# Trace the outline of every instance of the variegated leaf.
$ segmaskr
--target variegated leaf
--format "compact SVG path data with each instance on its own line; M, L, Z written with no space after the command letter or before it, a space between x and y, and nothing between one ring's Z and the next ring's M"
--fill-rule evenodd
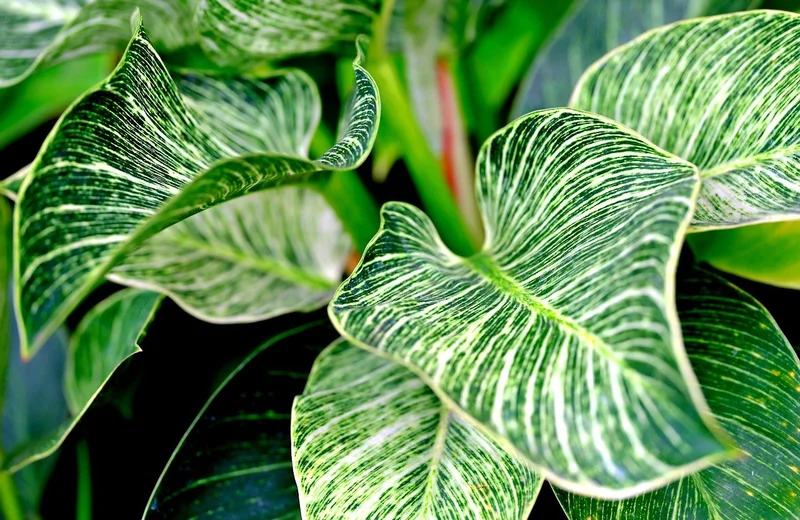
M560 485L577 492L612 497L631 495L670 482L686 471L707 466L728 452L707 412L684 351L674 305L674 268L699 184L696 167L657 148L629 130L607 119L567 109L533 112L496 133L482 148L478 160L478 196L487 236L482 252L468 258L457 257L443 246L430 221L417 208L395 202L384 206L382 229L365 253L361 264L339 290L328 311L344 338L405 364L426 378L441 397L458 407Z
M296 399L292 412L293 459L300 490L300 500L306 520L349 520L427 518L441 520L526 520L543 481L523 462L509 454L495 441L455 413L432 392L419 377L405 367L352 346L340 339L324 351L316 361L303 395Z
M321 195L306 187L286 186L236 199L196 215L153 236L108 275L110 280L127 285L152 289L169 295L188 312L204 320L217 323L252 322L295 311L310 311L327 305L340 281L352 245L336 215Z
M202 518L300 520L301 515L291 462L290 416L293 397L302 391L313 359L333 334L329 326L321 327L318 322L291 330L276 336L261 346L228 375L201 410L175 450L157 483L142 520L184 520Z
M282 153L242 153L228 131L217 131L217 123L210 127L205 116L187 105L139 26L117 70L96 89L85 95L62 117L23 181L18 202L15 249L16 296L24 330L23 352L30 356L50 333L97 283L145 240L165 228L203 210L239 196L281 184L306 181L315 173L354 168L364 160L372 145L379 118L378 90L368 73L360 66L361 50L354 66L356 77L355 100L345 135L327 152L315 161Z
M210 56L223 64L238 63L288 55L317 52L353 42L360 34L369 34L380 7L380 0L308 0L289 2L266 2L259 0L199 0L196 22L202 45Z
M72 415L56 429L17 447L2 462L2 470L16 471L33 462L44 458L55 452L74 428L115 371L127 358L140 351L138 343L142 338L162 298L156 293L127 289L110 297L96 306L84 317L70 342L64 385L66 399Z
M800 53L800 15L774 11L755 11L681 22L653 31L614 51L592 66L582 77L573 94L572 106L605 115L639 132L663 148L697 165L702 179L702 188L692 225L694 231L741 226L758 223L800 219L800 69L796 66Z
M9 86L22 80L38 68L43 68L83 55L123 48L131 35L131 14L140 7L150 26L154 41L163 49L174 49L190 42L194 33L192 25L192 7L195 0L4 0L0 5L0 88Z
M755 8L760 1L746 0L723 1L707 0L577 0L572 7L572 15L545 51L538 56L519 89L511 114L515 117L534 110L563 106L569 102L571 91L585 70L605 53L651 29L684 19L711 14L717 14Z
M711 272L695 268L678 279L678 306L688 354L712 411L729 434L737 440L742 451L740 458L688 476L654 492L620 502L608 502L574 495L558 490L557 494L571 520L629 520L649 518L669 518L677 520L760 519L796 519L800 518L800 389L800 361L768 312L753 298Z

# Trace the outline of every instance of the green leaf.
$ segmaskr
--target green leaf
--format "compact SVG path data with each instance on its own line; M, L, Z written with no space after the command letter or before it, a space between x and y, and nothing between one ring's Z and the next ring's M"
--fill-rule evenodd
M800 70L796 67L800 34L800 15L774 11L757 11L681 22L651 32L616 50L592 66L581 79L574 92L571 104L576 107L605 115L641 133L663 148L697 165L702 179L702 188L692 225L694 231L734 227L758 223L800 219L800 134L796 130L800 122Z
M339 48L344 44L355 41L360 34L369 34L380 7L380 0L313 0L302 2L265 2L258 0L241 0L234 2L219 0L205 0L199 3L196 19L201 43L207 54L223 65L237 63L262 61L268 58L307 53L313 53L332 48Z
M295 311L310 311L327 305L340 281L352 245L333 211L321 195L306 187L288 186L245 196L196 215L155 235L108 275L109 280L126 285L147 288L167 294L188 312L204 320L217 323L252 322Z
M707 262L717 268L735 275L765 283L787 288L800 289L800 221L788 221L740 227L734 229L691 234L686 238L698 260Z
M705 2L700 0L582 0L578 0L573 4L571 16L544 52L536 58L521 85L512 110L513 118L537 109L565 106L568 102L571 90L588 67L607 52L633 39L648 30L683 19L704 15L726 13L755 7L753 0L713 0Z
M360 266L340 288L328 311L341 334L356 345L381 352L423 376L446 402L468 414L553 481L573 491L611 497L628 496L658 486L725 457L727 451L707 413L682 345L679 325L673 303L675 266L698 186L697 168L659 149L627 129L607 119L567 109L533 112L496 133L482 148L477 161L477 192L487 238L482 251L469 259L456 256L444 247L429 220L417 209L397 202L384 205L382 229L365 253Z
M385 518L483 519L526 520L542 483L539 476L439 400L420 378L403 366L356 348L341 340L328 347L316 361L304 393L296 399L292 411L293 460L300 488L300 500L307 520Z
M687 351L709 405L720 423L739 444L743 453L738 459L695 473L654 492L621 502L607 502L574 495L558 490L556 494L572 520L600 520L646 518L666 518L691 520L732 518L761 519L796 518L800 507L800 468L800 361L768 312L755 299L711 272L695 268L678 279L678 305Z
M171 225L205 209L240 196L281 184L302 182L321 172L356 168L364 159L372 146L380 114L377 89L369 74L360 66L361 50L354 66L356 77L356 96L346 134L330 150L314 161L281 153L242 153L217 120L210 128L201 113L186 104L139 25L118 68L105 82L78 101L62 118L38 156L23 183L17 207L15 265L19 313L24 324L23 352L30 357L58 324L107 273L148 238Z
M220 385L199 413L175 450L157 483L143 517L149 520L164 519L181 520L202 517L288 520L301 518L291 459L290 418L293 397L302 391L313 358L321 350L321 339L330 340L330 329L311 324L280 334L261 346L235 369Z
M161 301L161 296L155 293L128 289L117 293L100 303L86 315L79 325L70 343L64 375L64 394L72 416L63 421L59 419L57 427L50 422L51 428L39 429L9 453L0 469L15 472L29 464L49 456L57 450L84 414L118 367L132 355L140 351L139 344ZM48 398L26 389L26 393L35 401L26 405L21 413L28 413L36 403L51 406L63 398L59 387L59 397ZM46 384L58 379L53 376L47 378L38 373L30 379L29 384ZM39 363L38 358L28 364Z
M29 0L5 0L0 7L0 88L8 87L24 79L38 68L45 68L80 56L122 48L131 36L130 18L135 9L140 8L152 26L152 37L161 49L172 49L187 44L193 34L192 21L192 0L101 0L76 2L72 0L44 0L33 2Z
M100 82L113 68L112 56L104 54L89 55L49 69L35 72L22 82L0 92L0 149L48 120L57 117L73 101L88 89Z

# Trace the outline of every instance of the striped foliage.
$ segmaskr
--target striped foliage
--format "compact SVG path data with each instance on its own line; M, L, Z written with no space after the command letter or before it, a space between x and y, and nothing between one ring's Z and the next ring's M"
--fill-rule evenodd
M141 9L152 29L152 37L161 49L175 49L191 41L193 30L191 22L193 0L4 0L0 5L0 88L9 86L22 80L37 68L42 68L83 55L122 48L131 36L131 16L137 8Z
M322 344L333 335L329 327L305 325L276 336L258 348L226 377L199 413L174 452L157 483L143 516L143 520L210 518L300 520L301 516L291 462L290 416L293 398L303 390L313 358L320 352Z
M796 66L800 48L800 15L773 11L757 11L682 22L653 31L614 51L592 66L582 77L573 94L572 106L605 115L639 132L663 148L697 165L701 172L702 188L692 226L695 231L797 219L800 214L800 70Z
M155 235L107 276L110 280L127 285L148 288L167 294L188 312L204 320L217 323L252 322L295 311L309 311L327 305L341 280L351 243L335 214L321 195L306 187L287 186L239 198L198 214Z
M706 15L737 11L756 7L758 0L576 0L571 16L545 51L538 56L519 89L512 113L516 117L531 111L546 108L564 106L568 103L571 90L588 67L607 52L651 29L683 19Z
M485 143L478 157L478 197L487 237L482 251L471 258L457 257L444 247L428 218L412 206L393 202L384 206L382 228L365 253L361 264L339 290L328 311L344 338L409 366L428 381L443 399L478 422L558 484L573 491L611 497L626 496L664 484L685 471L705 466L726 452L709 417L684 352L673 300L673 270L699 185L696 167L659 149L632 132L604 118L566 109L533 112L503 129Z
M2 462L2 470L16 471L55 452L74 428L115 371L128 358L141 350L138 345L159 305L161 297L156 293L127 289L110 297L96 306L84 317L71 340L67 359L64 389L71 416L54 431L19 446L7 455Z
M361 34L369 34L380 7L380 0L304 0L285 2L254 0L199 0L196 22L201 44L208 54L221 64L240 64L244 61L256 61L271 57L317 52L338 47L353 41Z
M510 455L496 442L456 414L433 393L417 375L400 365L352 346L340 339L326 349L316 361L303 395L296 399L292 413L293 460L300 489L300 500L305 520L409 519L413 518L445 520L526 520L543 480L519 460Z
M661 489L629 500L613 502L590 499L557 490L559 499L572 520L627 520L668 517L677 520L758 519L800 519L800 429L800 361L770 315L756 300L713 273L695 268L681 277L678 286L678 306L688 353L710 407L721 424L739 444L742 451L740 458L688 476Z
M80 99L64 114L34 162L20 189L15 229L15 268L18 309L24 327L23 352L30 356L58 324L103 277L148 238L171 225L205 209L246 194L282 184L302 182L321 172L357 167L371 149L379 117L377 89L369 74L360 66L361 50L354 66L356 76L355 97L342 139L316 161L283 153L244 153L241 144L250 137L231 134L231 128L191 107L181 95L139 25L119 66L103 84ZM292 107L300 113L309 110L304 106Z

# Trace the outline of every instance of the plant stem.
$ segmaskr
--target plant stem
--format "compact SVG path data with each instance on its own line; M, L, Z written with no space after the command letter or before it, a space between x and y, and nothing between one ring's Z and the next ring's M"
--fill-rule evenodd
M91 477L91 470L88 446L87 441L83 440L77 445L77 469L78 473L77 490L76 520L91 520L92 516L92 500Z
M24 520L23 510L17 494L16 486L12 476L9 472L0 473L0 510L2 513L2 518L6 520ZM0 451L0 462L3 458L3 454Z
M379 87L383 104L392 108L383 112L383 124L389 125L401 144L403 157L425 208L439 231L444 242L456 253L462 255L469 255L475 252L476 246L460 213L445 179L439 159L431 150L420 127L415 119L409 102L395 70L388 60L380 59L370 63L369 69Z
M332 172L326 182L320 184L319 189L328 203L332 207L352 239L359 252L363 252L366 246L378 230L380 223L380 217L377 205L355 171ZM320 124L312 140L311 147L312 156L318 157L323 154L335 143L330 131L324 124Z

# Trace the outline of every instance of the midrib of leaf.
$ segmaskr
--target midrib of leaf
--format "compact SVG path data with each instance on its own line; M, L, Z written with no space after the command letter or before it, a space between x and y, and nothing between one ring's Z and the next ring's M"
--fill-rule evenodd
M538 298L526 291L521 284L503 271L489 254L483 252L464 259L465 263L492 285L496 287L498 291L508 296L519 304L527 308L532 312L558 324L562 328L573 334L599 353L606 359L617 365L621 370L639 381L643 381L636 372L630 369L625 362L614 353L613 349L594 334L581 325L565 315L545 301Z
M704 483L702 481L697 473L693 473L687 477L692 481L708 507L712 520L724 520L717 509L715 504L709 495Z
M431 461L429 465L429 471L427 476L422 510L423 514L427 514L432 511L431 500L434 495L434 491L439 471L439 467L443 453L450 421L450 413L447 407L443 403L440 413L440 418L436 432L434 445L431 454Z
M175 244L200 251L218 259L230 261L237 264L242 265L270 274L277 276L286 281L304 285L313 289L324 290L335 288L336 282L321 277L310 275L301 269L268 259L251 257L234 250L226 248L216 248L204 242L183 236L183 237L171 239Z
M173 493L162 499L166 501L171 499L194 488L221 481L243 476L260 473L264 473L278 469L286 468L292 466L291 461L285 462L232 471L225 473L202 479L198 479L187 486Z
M794 144L784 148L768 151L763 153L741 158L734 159L705 170L700 170L700 178L707 179L723 175L727 173L731 170L755 165L763 160L777 157L781 157L795 153L800 153L800 144Z

